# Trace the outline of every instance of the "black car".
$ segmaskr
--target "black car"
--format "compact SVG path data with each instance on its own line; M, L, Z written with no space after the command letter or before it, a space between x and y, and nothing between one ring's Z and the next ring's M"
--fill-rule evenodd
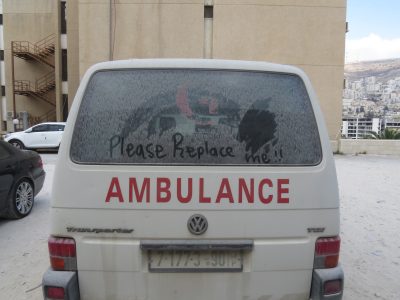
M34 202L34 196L39 193L44 183L45 175L41 158L36 152L25 150L20 150L14 147L10 144L6 142L0 141L0 217L13 218L21 218L26 216L31 212Z

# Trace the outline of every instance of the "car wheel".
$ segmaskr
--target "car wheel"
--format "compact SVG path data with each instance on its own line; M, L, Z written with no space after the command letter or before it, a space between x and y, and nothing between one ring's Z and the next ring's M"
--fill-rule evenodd
M11 143L10 144L19 149L25 149L25 147L23 143L21 141L17 140L13 140L9 142Z
M30 181L26 179L21 179L15 186L11 198L11 204L10 202L8 217L13 218L22 218L28 215L31 211L33 207L34 203L34 189L33 185Z

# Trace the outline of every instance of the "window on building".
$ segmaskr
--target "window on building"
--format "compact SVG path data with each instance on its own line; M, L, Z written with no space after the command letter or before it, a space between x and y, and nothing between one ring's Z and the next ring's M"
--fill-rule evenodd
M66 14L66 3L65 1L61 1L61 34L65 34L67 33L67 29Z
M66 49L62 49L62 81L68 81L68 77L67 56L67 51Z
M204 8L204 18L213 18L213 6L207 5Z

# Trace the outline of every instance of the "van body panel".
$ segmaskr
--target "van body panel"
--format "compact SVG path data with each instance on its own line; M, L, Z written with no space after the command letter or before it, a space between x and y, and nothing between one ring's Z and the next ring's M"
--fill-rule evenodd
M271 272L252 272L223 274L207 273L188 274L136 273L131 272L115 274L111 272L92 272L82 271L82 275L79 279L79 285L87 287L96 286L96 289L81 289L81 299L160 299L192 299L196 300L209 299L231 299L235 300L250 299L269 299L300 300L309 299L309 293L311 278L311 271L299 271L281 272L277 271Z
M51 232L56 235L63 236L73 236L77 245L79 278L81 291L97 285L93 280L98 276L98 272L105 272L109 281L118 281L121 276L136 272L135 279L149 272L147 251L140 250L140 241L145 240L170 240L172 244L178 238L190 240L195 240L186 228L186 219L194 213L201 213L208 219L210 228L200 239L222 240L227 239L239 239L249 237L250 231L254 242L254 248L244 253L243 272L254 273L258 275L267 272L271 278L275 272L285 272L292 277L296 274L301 274L303 281L304 273L309 277L312 272L314 256L315 240L320 234L308 233L308 228L324 228L323 234L330 236L337 234L338 214L338 209L252 211L180 211L146 210L136 211L95 209L93 214L96 218L87 218L87 210L65 209L53 209L52 218L59 221L51 223L58 225L52 227ZM67 227L88 228L111 229L115 228L134 229L131 234L103 233L90 233L68 232ZM224 280L226 276L230 277L233 273L221 273L218 280ZM68 222L60 222L64 216L68 214ZM87 274L90 279L86 279L83 274ZM307 299L299 297L293 299ZM238 219L242 222L233 222ZM115 222L116 219L124 221Z
M327 133L315 94L308 79L302 71L293 67L264 63L215 60L132 60L98 64L90 68L83 78L73 103L59 152L52 192L51 234L55 236L72 237L76 244L78 276L81 299L309 299L310 293L316 239L322 236L339 236L339 198L335 168ZM316 165L217 165L152 164L86 163L74 160L71 151L71 141L85 89L93 75L105 70L164 69L186 69L198 69L256 71L297 75L303 81L309 97L318 130L322 156ZM155 271L150 268L151 255L150 250L142 249L141 244L144 240L171 242L182 240L195 246L196 241L252 240L252 249L239 251L242 257L242 270L221 272L172 270L165 272ZM207 229L202 235L193 235L188 228L189 217L197 214L204 216L209 224Z
M338 208L338 191L332 183L336 181L334 166L329 164L312 167L257 167L253 168L243 167L223 167L149 166L93 166L75 165L63 162L64 166L60 167L63 171L55 175L60 179L54 185L55 191L53 199L53 206L61 207L120 209L169 209L184 210L189 208L194 209L228 210L235 209L249 210L254 209L291 209ZM157 181L156 180L168 178L170 196L166 197L165 192L157 188ZM186 204L178 200L177 181L181 181L180 196L188 197L188 188L192 190L191 196ZM67 180L72 186L83 187L71 191L70 186L63 184ZM221 188L225 194L230 189L229 195L217 197ZM143 197L137 197L135 193L135 187L139 194L144 187ZM239 188L239 178L246 187ZM252 192L252 197L246 196L245 190ZM64 200L65 195L69 195L69 201ZM260 199L260 188L262 196L263 203ZM129 181L134 178L134 182Z
M330 236L337 234L336 226L339 222L338 209L292 210L221 211L213 211L189 210L183 211L145 210L141 211L93 209L94 216L88 216L89 210L54 208L51 215L51 232L56 235L70 235L94 238L125 238L130 239L134 238L143 240L156 238L161 239L207 239L211 238L234 239L246 239L250 231L253 239L306 238L319 235L314 232L308 232L308 228L323 228L323 235ZM201 236L194 236L187 230L187 219L196 212L202 214L208 219L209 229ZM106 228L113 229L118 228L134 230L130 233L120 233L116 232L104 233L68 231L69 227L80 228L90 228L99 229ZM235 222L239 218L244 221Z

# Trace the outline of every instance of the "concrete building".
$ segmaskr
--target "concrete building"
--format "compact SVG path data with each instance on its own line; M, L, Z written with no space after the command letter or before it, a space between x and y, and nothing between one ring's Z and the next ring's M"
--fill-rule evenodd
M368 136L371 131L378 133L380 133L381 129L381 122L379 118L343 118L342 123L342 137L350 139L363 139Z
M400 130L400 119L386 118L363 118L349 117L345 117L342 121L342 137L348 139L364 139L372 131L378 134L382 133L386 128L397 130Z
M4 73L2 77L2 84L4 83L5 98L2 99L1 114L1 130L11 131L24 129L31 124L50 119L55 119L55 73L54 57L56 36L54 30L55 19L54 10L54 1L46 0L25 1L21 0L3 0L0 5L2 9L4 57ZM17 124L13 124L13 120L17 120Z
M382 130L386 129L387 128L391 129L400 130L400 118L396 119L383 119L382 122Z
M340 135L342 104L341 98L344 75L344 47L346 27L346 0L74 0L63 1L49 0L4 0L5 14L16 6L26 4L26 9L44 5L43 14L53 12L55 26L46 28L56 33L55 74L56 88L55 86L56 119L61 120L66 119L68 110L72 103L81 77L92 64L102 61L135 58L206 58L256 60L295 65L301 68L308 74L319 97L331 139L337 139ZM12 111L11 102L7 99L7 111ZM39 32L42 37L53 32ZM35 35L31 35L32 40L38 40ZM22 99L17 108L22 109Z

